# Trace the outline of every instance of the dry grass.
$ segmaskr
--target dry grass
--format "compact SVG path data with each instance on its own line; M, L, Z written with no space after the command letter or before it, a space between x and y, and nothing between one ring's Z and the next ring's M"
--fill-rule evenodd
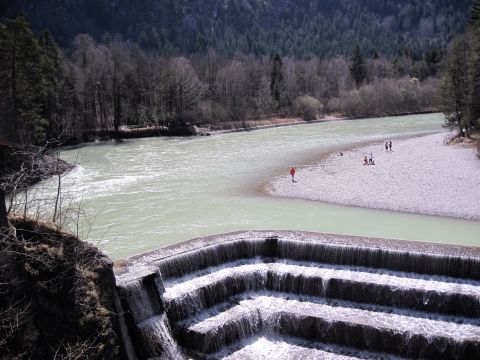
M8 354L7 358L16 358L25 351L26 358L82 359L111 359L118 358L117 342L114 330L114 310L112 294L114 290L113 272L110 260L91 245L81 241L69 232L48 221L38 222L18 216L9 216L10 223L16 227L16 236L12 237L10 247L3 244L0 248L0 257L2 269L15 269L5 274L4 282L0 277L0 283L15 282L14 278L23 279L16 285L22 295L20 301L11 292L7 302L0 303L0 314L9 315L9 319L0 322L0 337L4 337L0 344L0 354ZM25 302L32 303L31 308L36 310L28 313L25 321L16 321ZM25 348L33 334L42 334L40 338L35 338L33 346ZM2 325L14 324L7 333L2 334ZM47 313L52 314L48 323L43 320ZM10 305L11 311L5 312ZM13 262L18 265L12 267Z

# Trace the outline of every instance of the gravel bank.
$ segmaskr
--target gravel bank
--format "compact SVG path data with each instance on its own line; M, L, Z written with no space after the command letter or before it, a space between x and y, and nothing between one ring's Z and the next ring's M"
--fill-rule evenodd
M332 154L313 166L297 169L296 182L292 183L289 175L274 178L267 185L267 192L272 196L298 198L322 201L339 204L356 206L462 218L480 220L480 162L473 149L455 145L445 145L444 140L448 134L442 133L393 142L392 152L386 152L382 144L374 144L345 152L343 156ZM376 165L363 166L364 156L372 153Z

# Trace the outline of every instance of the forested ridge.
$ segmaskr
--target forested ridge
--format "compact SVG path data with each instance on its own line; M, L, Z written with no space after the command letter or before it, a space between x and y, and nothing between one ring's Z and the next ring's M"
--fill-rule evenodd
M352 44L359 44L368 56L376 52L382 55L397 56L408 54L420 58L430 49L444 49L451 38L463 28L472 0L410 0L406 1L390 0L235 0L112 0L57 1L53 0L4 0L0 6L0 15L11 18L20 15L27 17L37 31L47 27L63 47L68 46L77 34L88 33L98 42L106 39L129 40L145 48L155 48L187 54L205 52L211 47L224 55L232 56L238 51L246 54L267 55L276 52L283 56L303 57L308 56L328 57L351 54Z
M440 109L438 76L448 43L467 23L471 1L438 0L401 2L397 1L201 1L82 1L57 2L43 0L39 1L3 1L0 10L4 18L0 27L0 135L19 144L42 144L53 139L62 144L118 136L124 127L148 127L161 131L191 124L220 128L228 127L231 122L278 117L299 116L307 120L320 117L327 113L337 113L354 117L409 113Z

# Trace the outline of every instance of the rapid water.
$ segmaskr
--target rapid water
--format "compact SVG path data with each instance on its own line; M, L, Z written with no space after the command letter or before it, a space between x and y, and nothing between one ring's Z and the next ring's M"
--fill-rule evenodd
M318 202L267 197L261 190L271 177L287 173L292 165L299 167L310 164L328 152L343 150L360 143L378 141L404 136L419 135L442 130L442 118L439 114L420 115L322 123L268 129L256 131L215 135L210 137L180 138L155 138L128 140L121 144L101 143L63 151L61 157L67 161L77 163L78 167L62 179L63 195L74 194L82 199L82 206L89 213L80 235L96 243L112 258L119 259L176 242L210 234L249 229L285 229L315 231L435 242L480 245L480 222L332 205Z

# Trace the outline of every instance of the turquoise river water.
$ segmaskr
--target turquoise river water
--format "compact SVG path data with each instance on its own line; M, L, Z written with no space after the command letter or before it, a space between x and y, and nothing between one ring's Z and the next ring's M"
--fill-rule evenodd
M293 164L298 167L312 163L328 152L341 150L362 143L442 131L442 117L438 114L354 120L336 121L192 138L155 138L128 140L121 144L100 143L62 151L62 159L77 163L78 167L62 179L62 192L67 199L73 194L82 201L82 208L88 213L79 232L81 236L95 243L114 259L123 258L165 245L205 235L248 229L284 229L314 231L448 243L480 245L480 222L333 205L319 202L267 197L261 189L274 176L287 173Z

